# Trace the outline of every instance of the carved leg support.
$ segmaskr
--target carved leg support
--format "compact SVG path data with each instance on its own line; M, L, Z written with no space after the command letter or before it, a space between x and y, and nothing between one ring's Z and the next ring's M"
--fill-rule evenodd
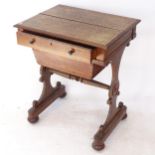
M29 116L28 114L28 120L30 123L34 123L38 121L39 119L39 114L42 112L59 97L63 98L64 97L66 96L65 86L61 85L60 81L59 83L58 81L57 84L55 88L51 86L50 78L52 73L45 67L41 67L41 72L40 70L41 76L40 81L43 82L43 89L40 99L37 101L33 101L33 105L31 109L28 112Z
M125 119L127 117L126 110L127 109L126 106L125 107L121 101L118 106L117 108L116 101L117 97L119 94L119 85L118 74L121 57L123 52L124 48L120 48L118 52L121 54L116 53L119 54L113 58L112 58L111 62L112 72L112 77L111 86L109 92L109 98L107 102L109 106L109 110L108 115L104 124L100 126L99 130L98 131L95 135L94 137L94 141L92 145L95 150L102 150L105 146L104 142L105 142L106 139L111 133L121 120Z

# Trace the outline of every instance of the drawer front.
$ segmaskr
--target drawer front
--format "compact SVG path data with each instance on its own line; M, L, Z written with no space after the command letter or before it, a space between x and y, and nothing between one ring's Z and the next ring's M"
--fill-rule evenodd
M91 57L93 49L91 48L81 46L73 44L60 41L53 39L43 37L31 34L19 31L17 33L17 40L18 44L19 44L30 47L34 49L39 50L43 52L45 52L53 55L58 56L72 60L86 63L90 64L91 62Z

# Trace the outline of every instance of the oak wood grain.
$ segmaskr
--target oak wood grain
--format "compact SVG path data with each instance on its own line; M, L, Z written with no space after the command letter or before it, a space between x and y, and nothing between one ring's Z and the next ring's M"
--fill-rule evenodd
M20 28L34 32L40 33L48 36L55 37L75 42L91 46L98 47L105 49L107 49L119 38L127 31L132 28L136 26L136 24L141 21L137 19L136 19L118 16L109 14L86 10L77 8L60 5L57 6L41 13L31 18L16 25L14 26Z
M96 25L96 26L108 28L118 30L125 31L130 28L137 24L137 23L141 20L132 18L121 16L115 15L89 10L78 8L62 5L58 5L46 11L42 12L42 14L51 16L59 18L68 19L68 20L77 21L83 23L85 23L89 25Z
M111 42L115 40L117 37L121 35L121 33L120 31L107 28L101 27L94 25L90 25L83 23L78 22L76 21L72 21L64 19L38 14L40 15L35 16L30 19L23 22L15 26L17 27L34 32L39 32L37 33L45 34L49 36L52 36L63 39L80 43L92 46L98 47L107 48Z

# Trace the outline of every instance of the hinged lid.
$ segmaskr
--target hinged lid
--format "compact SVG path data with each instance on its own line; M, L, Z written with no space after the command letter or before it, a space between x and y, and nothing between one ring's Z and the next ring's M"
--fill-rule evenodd
M140 21L141 20L119 16L103 13L87 10L77 8L61 5L59 5L55 6L55 7L41 13L27 20L16 25L15 26L15 27L24 29L25 30L45 35L79 43L95 47L99 47L104 49L108 49L109 46L122 35L128 30L134 28Z

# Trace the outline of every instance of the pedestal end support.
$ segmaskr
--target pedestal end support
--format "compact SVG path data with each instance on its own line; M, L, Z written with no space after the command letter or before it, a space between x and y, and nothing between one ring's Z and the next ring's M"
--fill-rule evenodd
M39 99L39 100L35 101L37 100L33 101L33 103L32 108L29 109L28 114L28 121L31 123L36 123L39 119L39 114L42 112L58 98L61 97L59 98L64 98L66 95L65 86L63 85L59 82L57 82L56 87L52 87L50 80L50 77L52 73L48 70L49 69L45 67L41 67L41 76L40 81L43 82L43 88L42 93Z
M121 102L120 102L114 114L109 120L105 122L106 123L100 126L98 131L97 132L94 137L94 140L92 146L94 149L99 151L100 150L104 149L105 147L105 141L115 128L119 123L119 122L127 117L126 111L127 109L125 105Z

